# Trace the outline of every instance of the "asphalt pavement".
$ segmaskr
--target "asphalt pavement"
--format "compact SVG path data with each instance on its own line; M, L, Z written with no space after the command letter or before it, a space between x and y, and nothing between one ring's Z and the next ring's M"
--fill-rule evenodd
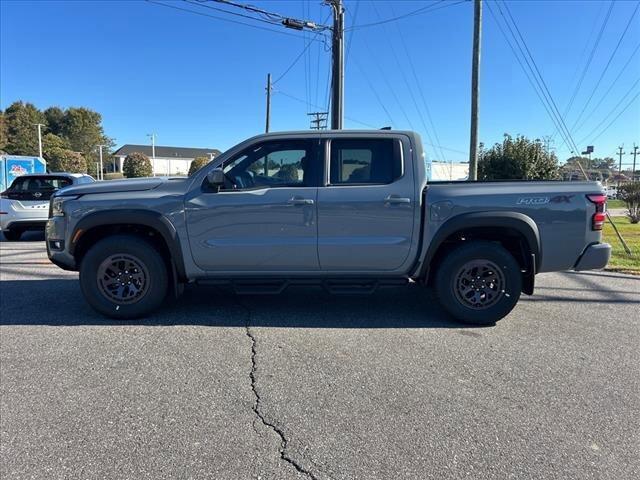
M96 315L82 300L76 273L62 271L48 262L41 236L29 233L22 242L0 242L0 477L10 479L298 479L640 479L640 277L604 272L539 274L535 296L525 297L508 317L493 327L473 328L453 323L423 288L383 289L372 296L330 296L320 290L299 287L279 296L237 296L224 290L208 287L189 287L183 297L146 321L115 322Z

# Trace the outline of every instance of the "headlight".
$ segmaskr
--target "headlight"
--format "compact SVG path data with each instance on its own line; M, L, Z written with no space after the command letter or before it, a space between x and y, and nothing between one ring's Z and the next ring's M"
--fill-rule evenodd
M65 202L79 198L78 196L62 196L58 197L53 197L51 205L51 217L61 216L65 216L64 206Z

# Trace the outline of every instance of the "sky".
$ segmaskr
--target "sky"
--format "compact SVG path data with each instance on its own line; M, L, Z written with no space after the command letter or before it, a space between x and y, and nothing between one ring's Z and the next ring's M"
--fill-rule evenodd
M222 150L265 130L265 76L273 74L271 130L309 129L309 112L326 110L330 50L324 33L300 32L213 10L219 7L242 15L251 13L214 2L182 1L0 1L0 109L17 100L33 102L38 108L84 106L102 113L105 132L120 145L149 143L148 133L156 133L158 145L218 148ZM640 139L640 11L636 0L617 0L612 7L609 1L523 1L484 2L481 68L479 138L486 146L502 140L504 132L535 138L551 137L550 143L562 161L572 155L513 54L495 19L504 22L508 9L578 149L594 144L597 157L614 156L620 144L627 154ZM345 128L378 128L411 129L420 132L430 159L466 162L469 149L473 2L456 0L403 1L346 0ZM330 9L319 0L260 1L239 0L289 17L309 19L320 24L330 23ZM509 36L505 22L500 24Z

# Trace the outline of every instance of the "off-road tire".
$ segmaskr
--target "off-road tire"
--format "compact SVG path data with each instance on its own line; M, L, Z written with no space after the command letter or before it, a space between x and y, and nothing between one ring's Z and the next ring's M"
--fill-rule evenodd
M469 324L482 325L491 325L508 315L519 300L522 288L522 275L519 264L511 254L499 244L487 241L470 241L449 252L438 268L435 278L435 292L442 307L458 321Z
M168 274L166 264L158 251L152 244L137 236L124 234L110 236L98 242L87 251L80 264L80 283L82 292L87 302L98 312L106 316L117 319L131 319L143 317L157 309L164 301L168 288Z

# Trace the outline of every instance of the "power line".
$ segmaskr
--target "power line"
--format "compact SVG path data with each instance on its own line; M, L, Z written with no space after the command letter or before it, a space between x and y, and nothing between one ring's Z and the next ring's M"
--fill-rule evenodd
M303 49L299 54L281 75L277 79L273 81L273 85L280 81L283 77L287 75L289 72L297 63L307 51L317 36L323 33L319 31L315 33L314 37L310 38ZM327 21L330 15L330 13L327 17Z
M606 64L599 78L591 92L584 106L573 125L571 129L574 129L580 120L606 73L622 42L640 6L640 2L636 3L636 7L631 15L627 24L617 43Z
M427 117L437 145L440 145L440 140L427 103L422 86L418 78L414 63L411 57L402 31L396 22L396 27L406 56L409 61L409 63L413 76L415 82L425 110L427 115ZM439 148L441 157L445 161L447 161L446 157L441 148ZM395 14L392 5L391 7L392 14ZM428 130L426 130L426 131L428 135Z
M354 62L362 74L377 100L383 110L386 114L392 126L396 125L390 113L382 101L380 95L371 81L369 77L363 69L359 62L354 58Z
M192 4L199 7L221 12L231 15L249 19L255 21L266 23L272 25L279 25L281 22L274 20L270 20L236 12L206 4L205 1L199 0L182 0L186 3Z
M631 85L631 87L623 96L619 101L613 108L601 121L597 126L593 128L591 132L585 136L585 138L581 141L589 140L591 137L599 128L616 110L633 90L638 83L640 83L640 77Z
M511 41L502 26L492 8L490 2L487 2L486 5L491 15L499 29L526 77L552 122L561 136L565 145L566 146L573 150L564 132L560 127L558 121L547 105L546 99L542 96L531 77L533 75L526 68Z
M433 139L431 137L429 129L426 127L426 123L420 109L412 88L410 84L401 62L388 33L385 25L385 33L387 33L384 37L391 50L399 71L405 84L423 127L426 134L430 142L433 143ZM371 5L377 17L379 17L379 13L375 3L371 0Z
M329 26L321 24L319 25L314 22L306 20L299 20L284 16L278 13L270 12L252 5L244 4L229 0L198 0L196 1L205 2L211 1L239 8L259 14L271 20L277 20L279 23L287 25L287 22L292 20L300 25L300 27L305 27L314 30L330 30Z
M577 128L576 132L580 130L592 116L608 95L611 91L626 69L631 62L636 53L640 50L640 44L638 44L633 51L626 62L621 69L616 77L610 85L606 92L601 96L600 100L590 112L587 116Z
M209 14L199 11L184 8L168 4L153 0L146 0L148 3L189 13L230 23L237 24L256 29L293 37L300 38L300 35L299 35L285 31L273 29L236 20L231 19Z
M512 23L515 28L519 38L526 51L525 60L530 67L529 60L530 59L537 74L537 77L534 73L534 78L541 89L544 96L550 102L549 106L556 116L560 124L565 131L567 137L573 146L572 148L578 153L579 149L572 138L570 130L567 127L554 99L553 98L545 81L541 74L536 62L531 53L512 15L508 6L503 0L503 4ZM503 13L498 2L496 3L501 14ZM524 54L516 38L516 42L523 55ZM513 33L507 20L507 25L513 36Z
M460 0L456 2L437 6L437 5L442 3L446 0L439 0L429 5L396 17L378 21L366 24L358 25L353 26L346 31L348 31L380 25L392 22L412 16L426 13L430 13L437 10L448 7L460 4L465 2L469 0Z
M594 57L605 29L610 17L612 10L614 6L614 2L612 1L606 14L594 44L576 87L566 108L565 107L564 116L566 117L571 109L577 95L583 83L585 77L589 68Z

